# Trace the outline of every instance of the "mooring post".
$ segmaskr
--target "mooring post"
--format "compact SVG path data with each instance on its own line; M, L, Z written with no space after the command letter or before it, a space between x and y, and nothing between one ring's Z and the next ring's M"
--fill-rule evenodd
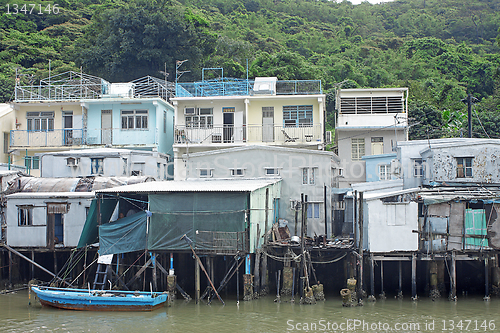
M198 303L200 299L200 268L199 261L197 260L195 260L195 299L196 303Z
M267 294L268 290L267 281L268 272L267 267L267 255L264 254L262 257L262 264L261 283L260 287L261 289L261 294Z
M454 251L452 252L451 263L451 268L450 281L451 287L450 296L450 300L455 301L456 301L456 252Z
M416 260L416 254L414 253L412 253L412 298L413 300L417 300L417 295L416 276L417 263Z

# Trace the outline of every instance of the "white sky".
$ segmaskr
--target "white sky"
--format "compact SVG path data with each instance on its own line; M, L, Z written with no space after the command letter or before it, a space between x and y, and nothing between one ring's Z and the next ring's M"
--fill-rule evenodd
M384 2L388 2L393 1L395 0L346 0L348 1L352 2L350 3L357 5L355 4L360 4L362 2L367 1L373 4Z

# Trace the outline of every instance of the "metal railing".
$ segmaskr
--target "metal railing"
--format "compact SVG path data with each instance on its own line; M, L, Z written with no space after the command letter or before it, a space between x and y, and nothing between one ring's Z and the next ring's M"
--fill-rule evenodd
M17 147L51 147L74 146L86 144L84 134L82 129L56 129L52 130L35 131L21 130L10 130L10 146L14 148Z
M176 97L202 97L225 96L244 96L253 95L255 81L251 80L233 79L225 79L186 83L177 83L176 88ZM270 95L305 95L322 94L321 80L280 80L276 82L276 91L268 93Z
M174 137L175 144L224 144L247 143L308 143L323 143L323 128L321 124L314 124L310 126L298 127L288 127L281 125L245 125L241 126L221 125L208 126L201 128L188 127L184 125L179 125L175 126Z

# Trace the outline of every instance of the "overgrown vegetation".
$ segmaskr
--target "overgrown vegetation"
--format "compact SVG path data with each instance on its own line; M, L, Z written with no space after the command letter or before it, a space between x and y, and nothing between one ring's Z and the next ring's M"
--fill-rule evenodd
M181 69L190 71L182 80L199 80L202 67L223 67L226 76L239 77L254 76L276 76L280 79L321 79L325 93L331 94L341 81L344 87L378 87L409 86L410 96L411 139L456 136L467 133L463 116L467 106L461 101L469 92L479 100L474 111L474 136L500 138L500 50L499 46L500 2L493 0L402 0L376 5L367 2L355 6L346 1L339 2L324 0L110 0L58 0L60 14L6 14L6 5L12 1L0 0L3 9L0 19L0 101L11 100L16 68L31 76L22 76L24 84L47 76L50 59L52 74L74 69L102 77L113 82L131 80L145 75L162 76L159 72L166 67L173 81L176 60L188 60ZM329 98L328 119L333 121L333 99ZM32 1L45 7L54 1Z

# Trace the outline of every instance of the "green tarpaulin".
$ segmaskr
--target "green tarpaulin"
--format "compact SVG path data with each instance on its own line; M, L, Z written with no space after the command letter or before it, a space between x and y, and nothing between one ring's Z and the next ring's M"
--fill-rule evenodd
M485 209L466 209L465 222L465 249L479 249L482 247L488 247L487 231ZM475 237L466 237L469 235Z
M99 226L99 254L102 255L124 253L137 251L145 249L146 245L147 217L146 212L142 211L141 212Z
M148 250L189 250L187 243L180 239L185 233L193 242L196 249L212 250L214 246L218 246L217 241L231 243L235 241L236 233L245 231L245 212L247 208L248 194L243 192L174 192L176 193L149 194L149 208L151 212L148 242ZM218 237L222 235L220 240L214 239L215 231Z
M97 209L97 199L93 199L91 204L79 241L77 248L79 248L99 242L98 236L98 232ZM117 198L102 198L100 207L101 213L101 224L109 222L118 201Z

